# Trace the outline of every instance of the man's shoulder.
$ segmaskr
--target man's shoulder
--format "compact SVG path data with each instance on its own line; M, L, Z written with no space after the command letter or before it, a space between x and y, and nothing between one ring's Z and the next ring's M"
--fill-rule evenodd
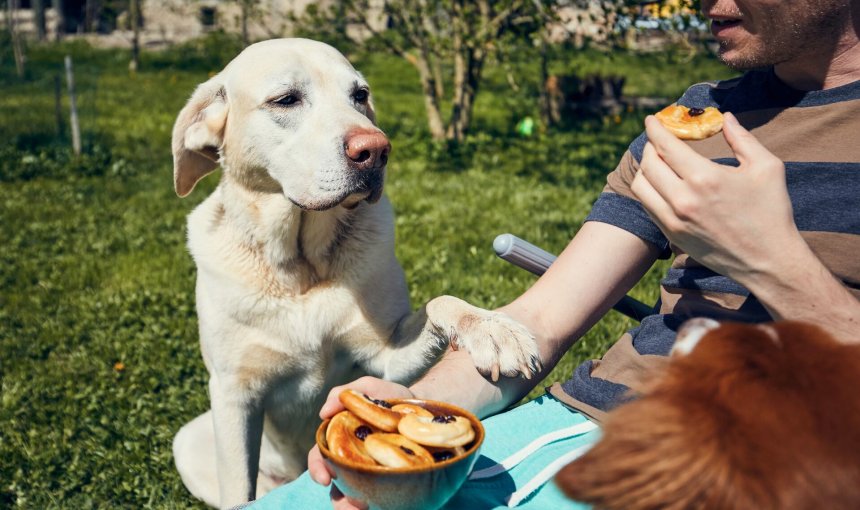
M708 106L721 107L723 101L745 81L745 75L741 75L730 79L701 82L691 85L678 100L677 103L685 106L703 108Z
M728 79L708 81L699 82L692 85L687 89L687 92L696 91L727 90L731 90L737 87L741 83L745 76L746 75L740 75Z

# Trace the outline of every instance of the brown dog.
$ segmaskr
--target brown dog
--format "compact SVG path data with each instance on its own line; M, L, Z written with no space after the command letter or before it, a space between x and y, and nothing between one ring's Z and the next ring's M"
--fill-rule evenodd
M695 319L681 329L668 370L643 392L643 397L611 412L605 424L603 439L585 455L562 470L555 481L572 498L605 509L856 509L860 508L860 345L841 345L816 326L793 321L756 326L737 324L718 325L712 320Z

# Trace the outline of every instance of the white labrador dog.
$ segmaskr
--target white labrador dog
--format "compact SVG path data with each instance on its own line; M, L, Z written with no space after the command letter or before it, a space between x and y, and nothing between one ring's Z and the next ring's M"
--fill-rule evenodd
M412 314L403 272L395 257L392 208L381 192L390 143L377 127L367 82L338 51L324 44L304 39L283 39L256 43L242 52L223 71L198 87L179 115L173 131L174 178L177 194L186 196L200 179L220 165L224 171L218 188L188 216L188 244L198 270L196 294L202 353L210 378L211 410L185 425L174 439L173 452L182 480L191 493L213 506L228 507L251 500L304 471L320 408L330 388L367 374L407 383L420 375L446 350L449 340L472 355L478 369L486 375L530 376L540 368L535 341L522 326L502 314L479 309L453 297L441 296Z

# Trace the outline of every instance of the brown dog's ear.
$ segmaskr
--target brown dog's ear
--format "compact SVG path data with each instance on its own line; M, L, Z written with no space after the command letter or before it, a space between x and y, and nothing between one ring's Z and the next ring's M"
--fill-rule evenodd
M218 150L222 144L228 109L225 92L220 75L216 76L198 87L184 108L180 112L174 125L172 137L172 148L174 164L174 183L176 193L181 197L188 195L199 180L216 168L218 163Z

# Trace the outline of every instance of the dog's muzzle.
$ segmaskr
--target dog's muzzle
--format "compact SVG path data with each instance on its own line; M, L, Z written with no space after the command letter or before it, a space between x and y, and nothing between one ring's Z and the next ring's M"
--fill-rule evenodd
M370 203L374 203L378 201L382 195L384 184L385 165L377 169L367 170L353 174L352 194L358 194L367 193L366 201Z
M366 200L371 203L378 201L382 194L385 169L391 149L391 144L383 132L376 128L365 128L355 128L347 133L344 139L343 145L348 167L350 172L350 194L358 194L367 193Z

